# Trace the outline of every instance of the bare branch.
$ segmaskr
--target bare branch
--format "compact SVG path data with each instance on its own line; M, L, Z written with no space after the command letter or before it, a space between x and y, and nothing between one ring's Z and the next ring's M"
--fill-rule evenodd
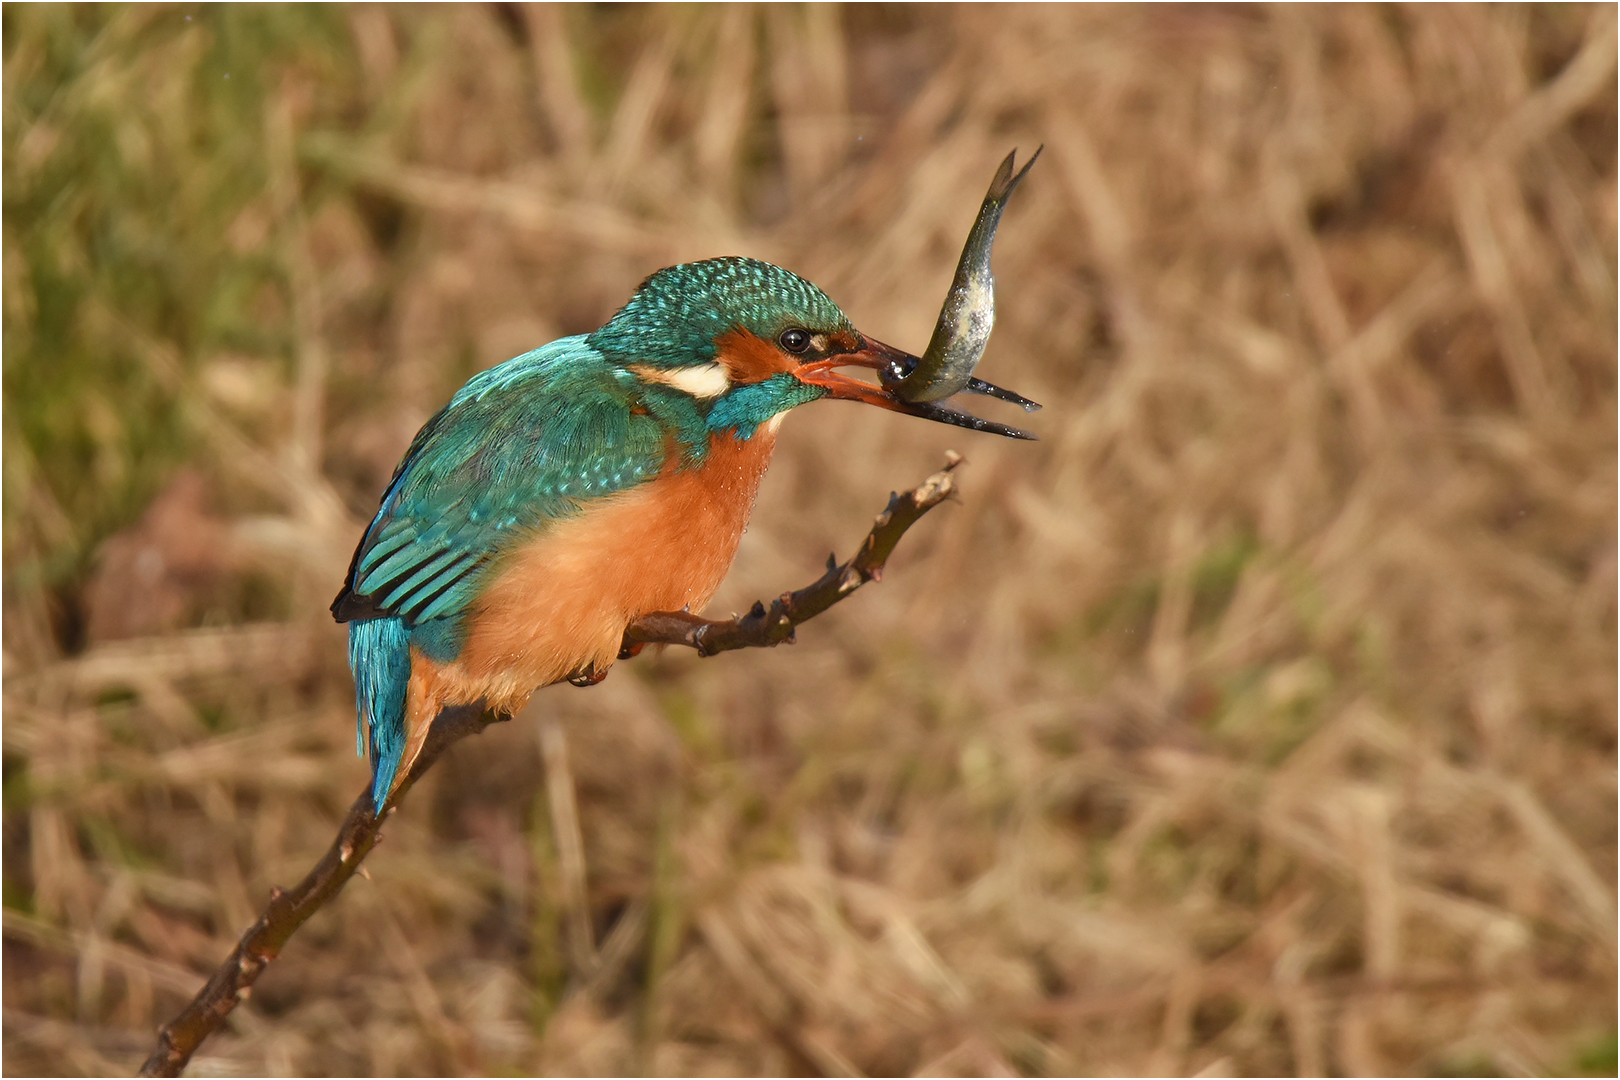
M409 790L451 744L509 717L488 712L480 704L447 708L435 719L421 754L380 815L373 815L368 786L351 806L331 846L301 882L289 891L273 887L268 905L190 1004L158 1033L158 1046L139 1071L141 1076L178 1076L207 1037L220 1028L236 1005L250 995L253 984L300 926L340 891L382 837L380 829ZM794 638L795 626L825 611L869 581L880 581L885 563L908 528L954 492L953 472L962 459L950 452L946 465L916 488L892 497L854 557L841 565L831 556L827 571L811 585L779 597L768 606L757 602L748 613L730 620L708 620L686 613L653 613L636 620L625 631L623 656L634 656L645 644L686 644L706 656L747 647L771 647ZM581 685L600 680L601 676L585 673L572 680Z
M906 531L927 512L955 492L953 472L963 459L948 451L946 466L914 489L892 497L854 557L841 565L830 555L826 572L812 585L780 596L767 607L758 601L747 614L728 620L708 620L685 612L649 614L635 621L625 632L622 656L634 655L645 644L676 644L692 647L705 656L747 647L772 647L783 642L793 642L795 626L823 612L869 581L880 581L885 563Z
M373 815L369 786L352 804L332 844L308 874L291 891L272 886L269 904L185 1010L159 1031L157 1048L142 1066L139 1076L177 1076L204 1040L222 1025L237 1003L250 995L253 984L297 929L340 891L381 838L381 828L401 799L449 745L507 717L494 715L476 705L447 708L435 719L421 754L380 815Z

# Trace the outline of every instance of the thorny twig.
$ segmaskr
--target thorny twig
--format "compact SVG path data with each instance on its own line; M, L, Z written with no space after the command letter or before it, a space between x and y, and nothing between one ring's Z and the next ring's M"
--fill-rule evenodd
M298 928L339 892L381 838L381 827L414 784L452 743L508 718L472 705L447 708L436 718L422 751L380 815L372 812L368 786L352 804L331 846L303 880L290 890L272 888L269 903L232 952L187 1007L159 1031L157 1047L141 1068L140 1076L178 1076L205 1039L217 1030ZM946 465L916 488L891 497L855 556L843 565L830 556L827 571L815 582L730 620L709 620L684 612L653 613L638 619L625 630L623 655L632 656L647 644L685 644L705 656L747 647L770 647L794 640L794 627L838 603L866 582L880 580L886 560L910 526L954 492L953 472L962 459L949 452Z

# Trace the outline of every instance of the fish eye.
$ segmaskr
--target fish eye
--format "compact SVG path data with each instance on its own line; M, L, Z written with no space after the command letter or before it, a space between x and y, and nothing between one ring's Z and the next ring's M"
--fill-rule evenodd
M791 353L801 353L810 346L811 338L809 332L801 328L794 327L786 330L779 335L778 342L782 348Z

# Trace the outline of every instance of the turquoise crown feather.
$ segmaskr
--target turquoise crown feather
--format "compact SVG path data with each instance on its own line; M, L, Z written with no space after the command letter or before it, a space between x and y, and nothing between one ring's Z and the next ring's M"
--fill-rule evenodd
M815 331L835 332L852 328L847 317L820 288L791 272L763 261L740 257L723 257L664 268L649 276L630 299L610 321L585 339L611 361L678 367L713 362L718 338L739 327L769 341L794 324Z

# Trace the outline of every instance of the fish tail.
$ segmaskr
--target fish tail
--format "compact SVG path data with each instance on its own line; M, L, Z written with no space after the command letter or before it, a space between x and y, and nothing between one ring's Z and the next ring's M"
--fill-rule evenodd
M380 811L392 789L406 745L406 715L407 693L411 672L410 629L401 618L383 617L349 623L349 660L355 682L357 711L357 754L364 754L368 748L373 775L372 798L375 811Z

